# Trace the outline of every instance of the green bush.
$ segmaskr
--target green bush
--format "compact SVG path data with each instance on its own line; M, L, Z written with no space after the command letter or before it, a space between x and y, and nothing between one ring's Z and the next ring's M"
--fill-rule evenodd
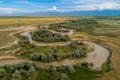
M75 70L73 66L71 65L70 64L67 68L67 69L70 74L74 74L75 72Z
M75 50L72 54L73 57L77 57L78 58L82 57L86 57L87 55L86 51L82 49L78 49L80 50Z
M69 45L71 47L75 48L77 46L78 42L79 41L71 41Z
M46 70L50 72L55 71L56 71L56 66L52 65L47 65L46 68Z
M1 77L5 76L7 72L6 71L5 69L0 69L0 77Z
M33 66L31 67L30 67L27 73L28 77L28 80L31 80L34 75L36 72L35 68Z
M69 39L67 35L63 35L56 33L50 32L52 31L44 30L36 30L38 31L31 32L32 37L35 41L46 42L56 42L65 41L69 41Z
M62 73L60 79L61 80L68 80L70 78L64 73Z
M21 75L19 71L17 70L13 73L12 78L11 80L21 80Z

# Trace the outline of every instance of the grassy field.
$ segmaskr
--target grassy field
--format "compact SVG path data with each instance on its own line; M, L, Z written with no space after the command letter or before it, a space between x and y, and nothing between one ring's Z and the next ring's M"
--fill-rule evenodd
M73 38L80 38L82 40L88 40L95 41L99 43L107 44L113 51L111 59L111 67L112 65L111 69L113 69L108 72L104 73L104 76L100 79L96 79L99 80L120 80L120 76L119 78L120 72L119 68L120 66L119 62L120 54L120 23L119 25L120 21L120 20L114 20L114 21L109 19L107 20L100 20L98 21L102 24L107 24L106 26L102 27L103 26L96 28L95 27L93 31L95 34L99 34L100 35L95 35L89 34L85 32L80 32L76 33L70 37ZM104 65L103 66L104 70L108 70L109 68L108 66ZM110 33L108 37L108 34L106 37L106 33ZM110 36L112 35L117 35L115 36ZM104 63L106 64L109 62ZM117 25L114 24L118 23L117 24ZM91 32L92 34L92 31Z
M7 44L8 43L13 41L15 40L8 35L12 32L15 32L13 31L3 31L1 32L0 33L0 47Z
M13 29L15 27L13 26L18 26L32 24L43 24L56 22L61 21L63 21L67 19L67 17L63 18L65 17L0 17L0 29L4 29L2 28L6 29L11 28L11 25ZM12 30L10 31L3 31L5 32L1 31L0 32L0 46L2 46L12 41L14 41L9 35L9 33L14 32Z
M74 74L65 73L68 75L69 79L67 80L94 80L95 78L99 78L100 72L96 71L93 71L89 69L83 68L79 68L81 69L75 69L76 73ZM61 72L49 72L49 73L46 71L40 71L36 80L58 80L59 79L61 74L63 73Z
M112 55L110 59L110 62L109 61L105 61L107 62L103 64L103 68L102 72L103 76L99 78L96 79L99 80L120 80L120 58L119 60L120 56L120 19L115 19L110 17L108 18L95 18L97 17L93 18L96 19L98 21L99 25L95 26L96 24L93 25L93 24L88 27L85 27L89 25L87 25L83 28L82 27L83 31L80 31L73 34L70 38L79 38L81 40L87 40L96 42L100 44L104 46L109 46L109 47L112 51ZM84 69L78 69L77 71L76 69L76 74L72 75L68 75L70 79L71 80L75 80L73 79L80 80L93 80L91 79L96 78L95 74L97 74L97 72ZM2 21L1 24L1 28L3 28L2 26L14 25L29 24L35 24L40 23L39 18L25 18L27 19L19 18L18 19L14 18L10 19L11 23L10 24L9 19L8 20L9 23L7 24L5 24L5 22L6 20L7 22L6 18L1 18L0 17L1 21L3 19L4 21L3 23ZM58 76L61 74L56 72L52 73L49 73L45 71L40 71L38 75L37 80L47 80L48 78L52 80L54 80L54 76ZM55 21L58 19L49 18L51 19L43 18L41 22L42 24L45 21L46 22L45 23ZM34 51L40 50L44 52L47 49L49 49L49 47L45 47L41 48L39 47L35 49L31 49ZM61 47L60 50L67 51L72 50L71 48ZM111 67L111 71L110 69L109 64L110 63ZM63 18L62 18L58 20L63 20ZM29 46L27 49L29 50L30 49ZM2 37L0 38L1 40L2 38ZM8 39L7 37L6 41ZM16 21L15 23L13 22ZM4 41L3 39L3 41L2 44ZM107 44L105 45L102 44ZM48 20L46 21L45 20ZM20 21L22 22L19 22ZM106 71L108 72L105 72Z
M60 17L0 17L0 28L4 28L10 26L18 26L22 25L35 24L42 24L55 22L65 20L68 18Z

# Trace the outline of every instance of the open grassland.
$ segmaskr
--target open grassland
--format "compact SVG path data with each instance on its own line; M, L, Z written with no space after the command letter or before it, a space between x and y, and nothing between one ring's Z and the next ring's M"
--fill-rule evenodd
M60 21L66 20L68 18L60 17L0 17L0 28L4 28L10 26L18 26L22 25L35 24L42 24L55 22Z
M120 26L119 22L120 24L120 19L116 19L114 20L110 18L106 19L106 17L104 21L104 16L102 20L102 17L101 19L97 19L100 24L101 25L95 24L97 23L92 23L88 25L84 24L84 22L81 24L85 25L81 28L77 27L76 28L80 30L69 37L71 38L69 39L73 39L78 38L81 40L85 40L92 41L96 42L108 48L109 45L109 47L112 51L112 56L110 60L112 61L109 61L111 62L107 61L103 64L103 68L102 72L104 72L101 78L99 78L99 75L96 80L120 80L120 58L119 60L120 56ZM71 74L66 73L69 77L70 80L74 80L74 79L78 80L82 79L80 80L92 80L92 79L97 77L95 75L99 72L90 71L85 69L85 70L81 68L82 69L76 69L76 73L73 75L69 75ZM55 77L60 75L60 74L56 72L52 73L49 73L45 71L40 71L40 74L38 71L37 77L35 76L37 80L45 80L49 79L50 80L54 80L54 75ZM45 48L43 47L35 49L37 50L28 47L28 49L32 49L34 52L34 50L36 51L40 49L41 51L45 52L47 48L48 49L51 49L48 47L49 48L45 47ZM59 51L68 52L69 52L69 49L72 50L72 49L68 48L68 49L65 47L60 47ZM26 22L27 23L22 22L24 23L22 24L29 24L29 20L28 18L28 23ZM109 64L110 62L111 66L111 71L109 66ZM72 26L73 25L76 23L72 22ZM76 27L70 27L73 29ZM21 80L26 80L26 78L25 78ZM70 23L66 24L64 25L70 25L68 24ZM35 24L37 23L33 23L31 24ZM109 71L107 72L104 71ZM5 78L4 80L6 80ZM33 80L35 80L34 78ZM98 26L95 26L96 25Z
M8 35L12 32L13 32L13 31L16 27L16 30L18 30L20 29L17 29L16 25L17 26L21 27L19 26L24 25L37 24L41 24L39 25L43 24L52 23L66 20L68 18L60 17L0 17L0 30L1 28L0 33L0 46L2 46L12 41L14 41L13 38ZM2 31L5 29L9 29L8 31L4 30L6 31Z
M0 47L7 44L8 43L14 41L14 39L8 35L12 32L15 32L13 31L3 31L1 32L0 33Z
M96 34L98 34L100 35L96 35L88 34L84 32L78 32L71 36L71 38L78 38L82 40L88 40L95 41L99 43L103 43L109 46L112 50L113 51L111 59L111 70L108 72L104 73L104 76L100 79L96 79L99 80L120 80L119 74L120 76L120 69L119 71L120 65L120 58L119 60L120 56L120 23L119 25L120 21L120 20L111 20L107 19L109 20L101 20L99 21L105 24L107 24L105 28L105 26L103 27L94 28L93 32ZM104 70L109 70L109 67L108 67L104 65L103 66ZM108 36L107 34L107 36L104 34L109 33L110 36ZM111 36L112 35L117 35L115 36ZM104 63L106 64L109 62ZM92 34L92 31L91 32Z

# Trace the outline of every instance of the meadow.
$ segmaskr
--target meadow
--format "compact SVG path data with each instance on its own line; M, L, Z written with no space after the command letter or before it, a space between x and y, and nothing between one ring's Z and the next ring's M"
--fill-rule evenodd
M73 36L72 34L71 38L80 38L82 40L87 40L96 42L104 46L109 46L109 49L113 50L112 51L112 55L110 59L111 70L106 73L103 74L105 75L101 78L96 80L120 80L119 74L120 75L119 65L120 49L119 51L120 47L120 23L119 25L120 21L120 17L109 17L111 18L105 17L101 17L99 18L93 17L96 18L101 25L101 26L98 27L94 27L93 30L88 29L87 33L86 31L84 32L76 32ZM108 69L109 71L109 67L106 67L104 64L103 66L106 71ZM104 63L106 64L109 62ZM103 45L104 44L106 45Z
M82 23L78 22L80 21L76 22L73 20L72 23L58 23L54 25L54 24L49 26L52 28L49 29L57 29L60 27L62 27L58 25L63 25L68 27L65 28L79 29L79 30L70 36L70 40L71 39L77 38L81 40L86 40L90 41L95 42L103 46L107 49L109 49L112 54L108 60L103 65L103 69L99 72L93 70L89 70L82 68L78 69L74 69L76 70L76 73L73 75L66 73L69 77L70 80L75 80L73 79L80 80L91 80L95 79L100 80L120 80L120 76L119 78L120 72L119 67L120 61L119 63L120 53L120 17L76 17L81 19L83 18L87 19L88 18L92 18L92 23L89 23L89 19L86 24L85 22L84 24L84 20ZM19 17L21 18L11 17L7 18L5 17L1 17L0 20L0 28L4 28L10 26L16 25L17 26L21 25L34 24L42 24L54 22L63 20L63 21L71 18L56 17L54 18L50 17L50 18L45 17L39 18L41 17L34 17L36 18L30 17ZM39 71L35 74L38 75L33 77L37 79L35 80L47 80L48 78L52 80L54 80L56 75L58 78L61 74L61 71L60 73L56 72L49 72L42 70L41 69L39 73ZM44 47L36 47L36 49L34 48L28 47L25 49L30 49L37 52L40 51L45 52L52 47L48 47L46 46ZM10 33L8 32L6 32L5 35L2 35L2 31L1 34L0 38L2 42L1 44L7 43L8 39L8 37L5 38L4 36L6 36ZM59 51L65 52L69 52L75 49L72 48L72 49L66 46L62 47L59 47ZM77 18L75 17L74 17L75 20ZM8 74L8 76L12 76L10 75ZM83 25L80 25L81 23ZM23 49L25 48L23 47L22 47ZM25 78L22 79L25 80ZM100 75L95 75L98 74ZM7 79L2 79L5 80ZM56 27L57 24L57 28ZM72 28L71 26L72 24ZM53 27L51 27L52 25Z
M29 17L25 16L23 17L19 16L21 17L0 17L0 31L1 29L0 34L0 46L2 46L14 41L14 39L13 38L9 36L9 34L14 32L14 26L15 28L20 27L24 25L39 24L40 25L47 24L55 22L63 21L67 19L67 17L36 17L38 16L34 17ZM12 29L8 31L1 31L4 29Z
M37 24L43 24L55 22L60 21L66 20L68 18L66 17L36 17L38 16L34 17L28 17L24 16L26 17L0 17L0 28L3 28L13 26L19 26L24 25Z

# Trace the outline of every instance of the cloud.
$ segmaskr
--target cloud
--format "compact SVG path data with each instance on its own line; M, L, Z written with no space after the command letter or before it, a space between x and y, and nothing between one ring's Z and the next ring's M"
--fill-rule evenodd
M2 12L10 14L15 13L25 13L40 12L53 11L60 12L64 12L79 11L95 10L120 10L120 0L47 0L47 2L46 2L43 0L43 3L41 0L41 2L38 0L14 0L6 2L8 1L4 0L6 1L3 0L0 0L1 5L2 4L0 8L0 13L4 13ZM4 3L5 1L5 5ZM14 8L11 8L12 7Z
M67 3L61 2L64 3L64 6L59 7L59 9L62 9L60 11L68 12L73 11L80 11L95 10L120 10L120 0L71 0L73 1L69 0L68 2L64 1ZM60 0L63 1L65 0Z
M18 10L19 9L12 8L0 7L0 12L5 13L11 14L12 13Z
M74 6L74 10L112 10L112 9L116 10L120 9L120 4L118 3L102 3L100 4L94 4L80 5Z
M30 4L30 2L28 1L17 1L14 3L23 4Z
M52 6L54 7L48 9L48 10L53 11L57 11L58 10L56 6Z
M13 11L17 9L13 8L6 8L0 7L0 10L3 11Z

